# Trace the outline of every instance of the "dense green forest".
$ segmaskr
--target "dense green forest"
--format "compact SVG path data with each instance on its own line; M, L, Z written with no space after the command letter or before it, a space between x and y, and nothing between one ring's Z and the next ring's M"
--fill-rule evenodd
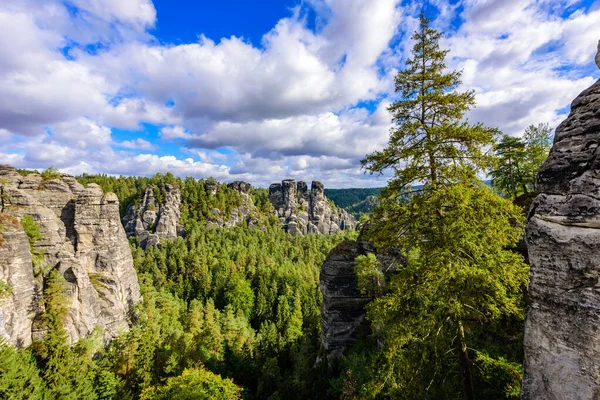
M360 219L362 215L367 215L375 209L378 204L378 196L384 188L352 188L348 189L325 189L325 195L337 206L343 208L355 217L355 218Z
M3 345L0 351L0 398L23 398L122 399L135 398L236 398L239 394L246 398L325 398L329 384L314 366L319 355L321 296L318 287L319 269L326 255L343 236L310 235L306 237L294 237L282 231L276 218L266 219L262 230L243 226L231 229L206 229L204 225L186 216L187 236L144 251L132 242L132 250L144 300L138 307L132 329L106 347L102 346L100 332L70 348L66 344L66 334L61 323L66 311L62 295L62 277L52 272L44 291L46 340L34 343L30 349L18 350ZM98 180L111 181L117 192L126 193L126 187L120 187L118 183L134 181L99 176Z
M440 35L422 16L412 55L396 78L397 101L389 107L395 125L387 148L367 155L361 164L370 174L390 170L394 173L385 189L325 190L330 200L358 215L372 211L367 238L376 245L379 255L395 254L393 262L386 266L373 254L356 258L358 289L372 299L366 310L371 329L340 359L329 360L320 347L320 310L322 298L318 285L320 268L329 251L344 239L356 241L358 232L346 232L344 236L310 235L299 237L286 234L272 213L265 189L253 189L252 195L261 222L253 229L243 225L229 229L206 229L206 220L212 207L226 214L241 203L240 194L220 184L215 196L207 195L207 180L181 179L169 174L141 177L81 176L80 183L97 183L106 191L117 193L122 211L139 201L148 185L153 185L160 202L160 183L178 184L182 191L181 218L187 235L144 250L132 239L130 244L143 295L132 316L133 328L105 346L99 332L68 347L62 323L66 315L63 278L54 271L49 273L43 294L45 339L21 350L0 343L0 399L335 399L519 399L528 268L521 255L511 250L523 234L523 210L513 203L519 195L535 193L535 172L549 151L549 131L546 126L531 127L522 140L500 135L496 129L462 121L464 115L474 104L474 92L457 92L461 72L445 70L444 58L447 52L439 48ZM35 243L40 233L25 220L30 240ZM479 178L491 172L493 189Z

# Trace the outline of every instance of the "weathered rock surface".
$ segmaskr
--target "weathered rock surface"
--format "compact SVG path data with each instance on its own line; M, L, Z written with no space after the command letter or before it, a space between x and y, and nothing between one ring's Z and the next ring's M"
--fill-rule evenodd
M154 195L154 187L150 186L146 187L144 195L140 205L136 207L134 203L130 204L122 221L128 236L133 236L137 237L141 247L146 248L147 246L158 245L162 239L172 239L185 234L184 230L180 223L181 211L180 213L181 195L178 185L164 184L159 189L164 200L158 205Z
M318 234L334 234L341 230L351 230L356 228L354 217L341 208L332 207L324 194L324 188L322 182L312 181L310 195L308 192L306 183L302 181L284 180L281 184L275 183L269 186L269 198L280 220L281 224L287 232L295 235Z
M595 62L599 69L600 67L600 39L598 43L598 48L597 53L595 57Z
M87 335L97 326L103 329L105 340L113 338L120 332L128 329L129 316L133 305L140 300L139 285L127 239L120 221L118 199L113 193L104 194L98 185L90 184L85 188L70 177L45 181L38 175L20 176L12 166L0 165L0 178L2 193L2 213L19 219L28 213L38 225L42 238L37 241L33 250L43 254L43 260L40 266L34 266L27 236L20 225L4 224L3 242L0 248L0 279L12 286L12 293L8 298L0 301L0 334L12 344L25 346L44 334L37 331L33 322L41 311L39 297L43 290L44 278L50 270L57 269L67 281L70 307L65 326L71 343Z
M321 342L323 347L327 352L328 357L333 358L340 356L355 343L357 339L370 332L370 324L365 320L366 312L365 306L373 299L369 296L361 294L358 288L358 281L355 269L355 257L371 253L376 255L378 260L385 268L387 272L393 272L397 264L402 262L402 259L396 251L378 253L374 246L364 239L369 226L364 226L357 241L346 240L341 243L330 252L322 266L320 274L320 288L323 298L321 309L321 325L322 331Z
M322 331L321 342L329 357L341 356L355 341L361 329L368 329L368 324L365 320L365 306L372 298L361 294L357 287L358 282L355 270L355 258L368 252L363 242L345 240L334 248L327 257L321 269L320 278L320 287L323 297L321 309L321 327Z
M522 399L600 399L600 161L600 80L573 100L570 116L556 129L555 140L550 155L539 172L537 182L541 194L534 200L529 213L526 234L531 269L529 288L530 304L526 321L524 338L525 354Z
M235 191L241 195L241 203L238 207L234 207L231 211L228 219L225 219L220 210L216 208L211 209L211 215L207 222L207 227L225 227L229 228L237 226L245 222L251 227L256 223L257 219L253 217L255 208L252 198L250 194L251 186L249 183L242 181L235 181L226 185L228 188ZM221 185L208 180L205 184L206 191L209 196L215 197Z

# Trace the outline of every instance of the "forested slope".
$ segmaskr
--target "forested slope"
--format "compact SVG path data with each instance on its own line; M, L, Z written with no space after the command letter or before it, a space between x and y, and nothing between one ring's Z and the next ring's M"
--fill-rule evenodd
M216 207L225 214L240 203L239 194L222 184L214 196L207 193L207 180L178 179L167 173L150 178L136 177L82 176L78 182L99 184L103 190L116 192L121 204L121 213L130 204L138 201L148 185L175 184L181 187L181 219L186 231L185 237L166 240L143 251L131 237L131 249L143 297L132 317L133 326L105 347L99 330L72 348L68 347L62 322L67 314L65 310L65 283L62 275L50 273L44 292L44 341L37 341L28 349L19 350L2 345L0 363L0 398L146 399L168 398L174 394L183 398L329 398L329 376L316 367L320 349L320 314L321 296L318 285L320 267L329 251L344 238L341 234L294 236L285 232L274 215L265 190L251 190L259 222L253 229L244 224L231 228L210 228L205 224L211 209Z

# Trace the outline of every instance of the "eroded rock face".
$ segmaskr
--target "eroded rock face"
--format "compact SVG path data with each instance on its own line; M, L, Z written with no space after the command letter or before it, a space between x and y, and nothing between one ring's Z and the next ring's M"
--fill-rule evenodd
M255 207L252 198L250 194L251 186L249 183L242 181L235 181L226 185L227 187L237 192L241 195L241 203L238 207L234 207L230 213L229 218L224 218L224 217L219 209L215 208L211 210L211 215L207 222L207 227L225 227L229 228L237 226L247 221L249 227L253 227L257 220L254 216ZM220 185L210 181L205 182L207 194L212 197L216 196L219 189Z
M0 181L2 185L2 213L20 219L26 214L30 215L37 224L42 237L36 243L34 249L44 255L41 265L34 265L27 237L21 225L8 223L2 233L4 239L0 249L0 280L13 286L9 297L0 301L0 334L10 343L21 346L26 346L43 335L34 322L41 312L40 296L43 291L44 280L50 270L57 269L67 282L70 309L65 325L71 343L89 334L97 325L103 330L106 341L129 328L129 316L133 305L140 300L139 285L127 239L119 217L119 206L117 196L111 193L104 194L98 185L90 184L85 188L70 177L45 181L38 175L20 176L12 166L0 165Z
M357 287L358 282L355 270L355 258L361 255L365 255L369 250L364 242L346 240L334 248L327 257L321 269L320 278L320 288L323 298L321 309L321 327L322 331L321 340L323 348L327 350L328 357L338 357L354 344L361 330L369 330L369 325L365 318L366 313L365 306L372 298L361 294Z
M123 223L127 236L136 236L142 248L159 244L161 239L172 239L185 234L184 230L180 223L181 211L180 213L181 195L178 185L164 184L159 189L163 199L159 205L155 198L153 187L149 185L145 191L141 204L137 207L133 203L129 205L126 214L123 219Z
M280 220L281 224L287 232L295 235L318 234L334 234L341 230L356 229L355 219L343 209L332 207L324 194L324 188L322 182L312 181L310 195L308 192L306 183L302 181L284 180L281 184L275 183L269 186L269 198Z
M531 269L529 288L530 304L526 321L524 338L525 356L522 399L600 399L600 289L600 80L573 100L569 117L557 128L553 148L538 174L538 186L541 192L532 205L529 213L526 234Z
M343 355L358 339L371 333L370 323L365 319L366 313L366 305L373 299L367 295L361 294L358 288L358 281L355 269L355 258L361 255L374 254L382 267L384 266L386 273L394 273L399 265L405 264L405 260L395 248L384 252L378 251L372 243L368 241L368 232L370 228L368 224L361 228L360 235L356 241L345 240L333 249L328 255L322 266L320 274L320 288L323 298L321 309L321 326L322 330L321 343L329 358L335 358Z

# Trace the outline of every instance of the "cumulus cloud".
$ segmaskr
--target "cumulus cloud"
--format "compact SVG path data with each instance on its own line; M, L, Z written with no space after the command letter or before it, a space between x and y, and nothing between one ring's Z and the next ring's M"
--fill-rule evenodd
M551 2L540 0L521 0L501 1L497 0L475 1L465 1L465 8L461 15L464 22L455 34L447 39L445 45L451 49L450 62L452 66L463 70L463 88L476 90L477 107L468 114L471 121L480 121L490 126L499 127L503 132L513 135L520 135L528 125L547 122L555 127L565 116L565 108L578 93L593 83L594 79L585 73L577 72L577 68L588 66L593 58L595 44L600 35L600 10L585 12L579 9L566 18L561 17L574 4L565 1Z
M123 141L119 143L118 142L118 146L125 148L132 149L151 150L155 150L156 148L157 147L150 142L140 138L137 139L128 141Z
M167 140L178 139L190 139L192 136L186 129L181 126L176 125L174 126L166 126L161 129L160 134L161 139Z
M0 3L0 122L0 161L30 168L54 166L71 173L150 174L169 171L181 176L212 177L223 180L244 179L262 185L288 177L310 180L314 178L336 186L378 186L385 182L363 174L358 163L365 154L385 147L391 125L387 107L394 98L393 77L412 46L410 36L417 27L418 7L395 0L305 0L266 32L259 47L238 37L210 38L200 35L196 42L176 45L162 43L149 33L160 15L150 0L6 0ZM442 0L429 1L439 12L433 26L448 33L441 46L449 48L448 67L463 69L463 89L475 90L478 106L467 115L471 121L497 127L510 134L520 134L527 125L546 121L556 126L572 98L593 82L593 56L600 33L600 7L586 8L575 0L464 0L452 3ZM129 130L133 137L117 140L112 136L115 129ZM142 132L150 126L161 140L155 141ZM307 20L316 14L314 26Z

